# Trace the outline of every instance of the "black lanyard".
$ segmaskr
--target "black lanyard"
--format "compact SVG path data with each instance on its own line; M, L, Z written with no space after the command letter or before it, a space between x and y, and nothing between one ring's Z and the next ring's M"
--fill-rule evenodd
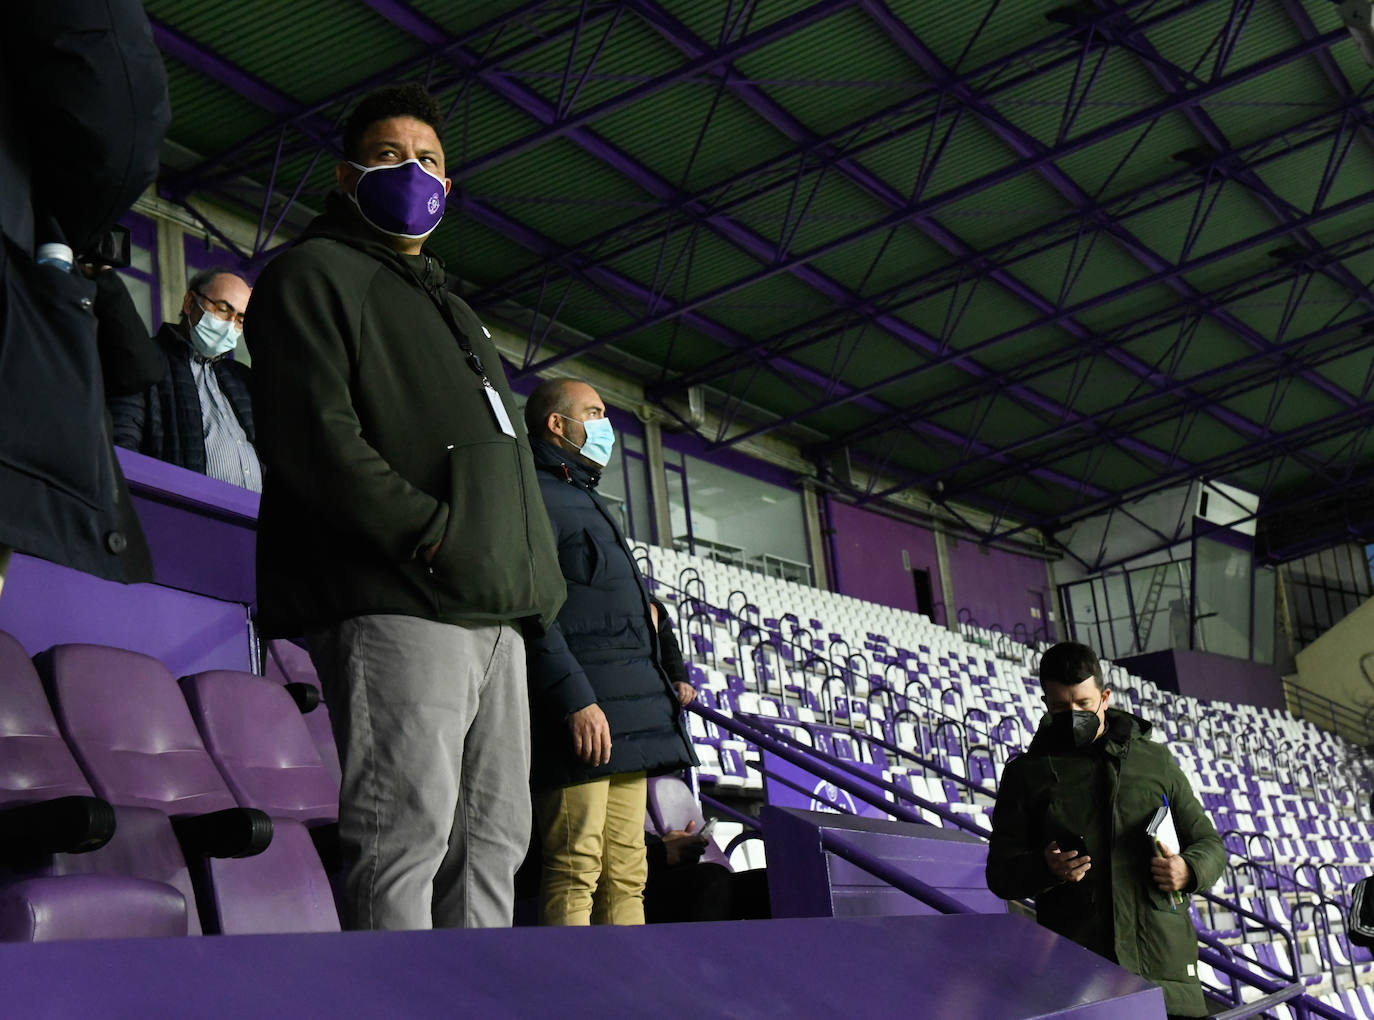
M432 291L416 273L409 263L405 261L405 269L412 279L433 301L462 349L468 366L478 377L484 387L491 387L490 382L481 359L474 349L467 335L459 324L451 306L441 292L442 287ZM431 256L425 255L427 272Z

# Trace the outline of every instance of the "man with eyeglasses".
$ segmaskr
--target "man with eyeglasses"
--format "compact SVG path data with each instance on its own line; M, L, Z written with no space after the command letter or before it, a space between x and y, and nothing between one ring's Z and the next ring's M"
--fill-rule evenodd
M162 380L143 392L110 400L115 444L260 493L263 481L255 443L249 369L229 357L242 336L243 318L252 291L246 281L230 270L212 267L191 277L178 323L164 323L154 338L166 362Z

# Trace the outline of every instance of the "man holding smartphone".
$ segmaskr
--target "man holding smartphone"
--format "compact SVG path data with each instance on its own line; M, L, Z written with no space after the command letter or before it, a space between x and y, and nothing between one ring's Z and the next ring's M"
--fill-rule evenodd
M1149 740L1150 722L1111 707L1098 656L1084 644L1057 643L1041 657L1040 680L1047 714L1026 752L1007 764L997 796L986 873L989 890L1004 899L1034 898L1039 923L1162 987L1170 1017L1201 1017L1208 1013L1197 974L1197 940L1186 903L1177 903L1177 895L1208 887L1219 878L1226 858L1223 844L1177 764L1164 746ZM1161 804L1169 807L1181 847L1161 846L1146 830Z

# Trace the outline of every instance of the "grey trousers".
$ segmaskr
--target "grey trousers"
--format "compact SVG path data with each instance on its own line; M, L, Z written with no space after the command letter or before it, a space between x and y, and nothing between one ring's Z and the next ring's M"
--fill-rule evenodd
M356 617L308 635L311 656L321 680L342 764L340 835L343 857L343 924L349 929L406 929L509 926L513 921L514 875L526 854L530 833L530 743L524 645L520 633L508 624L469 628L396 615Z

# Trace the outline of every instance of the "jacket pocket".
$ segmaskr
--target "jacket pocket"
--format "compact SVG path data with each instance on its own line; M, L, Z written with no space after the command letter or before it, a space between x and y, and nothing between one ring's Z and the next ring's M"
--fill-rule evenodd
M581 529L558 547L558 558L562 574L566 581L579 585L594 586L603 572L604 559L593 537L586 529Z
M441 612L446 615L512 618L528 614L536 605L536 589L527 529L527 508L520 489L518 450L514 441L505 438L458 447L449 451L448 521L432 566Z
M34 264L26 256L7 246L4 276L4 318L0 328L0 435L4 435L0 458L11 467L35 477L97 509L109 505L114 482L105 417L104 395L96 343L96 321L92 312L94 285L77 275Z

